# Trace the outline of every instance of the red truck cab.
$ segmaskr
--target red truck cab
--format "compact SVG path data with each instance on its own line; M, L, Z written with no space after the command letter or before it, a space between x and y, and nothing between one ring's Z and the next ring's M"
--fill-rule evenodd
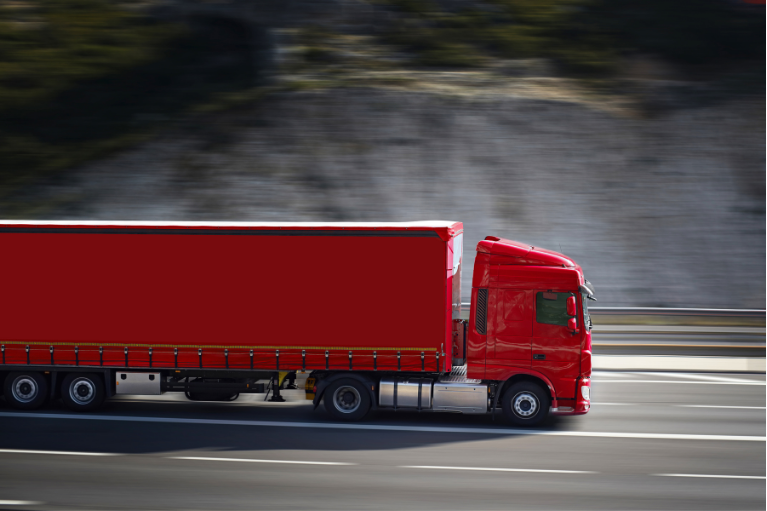
M562 414L585 414L590 407L591 345L591 325L586 302L593 297L593 289L584 276L581 267L564 255L513 241L490 236L478 244L472 283L472 304L467 337L467 377L504 382L517 375L529 375L531 379L545 382L551 393L551 412ZM523 398L519 406L526 406Z

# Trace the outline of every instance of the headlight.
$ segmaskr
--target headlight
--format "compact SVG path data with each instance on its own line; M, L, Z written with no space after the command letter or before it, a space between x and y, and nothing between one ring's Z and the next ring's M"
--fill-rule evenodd
M582 386L581 389L581 393L584 400L586 400L590 401L590 387L586 386Z

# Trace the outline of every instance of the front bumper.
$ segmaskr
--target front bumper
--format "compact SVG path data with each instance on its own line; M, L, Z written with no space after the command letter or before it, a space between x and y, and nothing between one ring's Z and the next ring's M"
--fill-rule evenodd
M579 381L576 390L576 398L573 406L559 406L550 410L553 415L585 415L590 409L590 378L584 378ZM573 403L573 401L563 401L569 404Z

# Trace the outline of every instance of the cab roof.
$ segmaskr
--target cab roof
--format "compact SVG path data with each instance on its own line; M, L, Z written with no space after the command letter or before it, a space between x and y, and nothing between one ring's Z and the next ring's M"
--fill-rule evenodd
M492 236L488 236L478 244L477 249L478 253L485 253L494 256L501 256L503 260L502 264L511 264L537 266L546 266L577 267L576 263L571 259L560 253L549 250L510 240Z

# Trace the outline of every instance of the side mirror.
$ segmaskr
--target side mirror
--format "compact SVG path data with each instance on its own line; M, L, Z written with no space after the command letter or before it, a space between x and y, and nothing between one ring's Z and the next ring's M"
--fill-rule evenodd
M577 307L576 300L575 296L571 296L567 298L566 303L566 311L567 315L572 317L577 315Z
M577 319L575 317L568 319L568 328L572 334L576 334L580 332L579 331L577 324Z

